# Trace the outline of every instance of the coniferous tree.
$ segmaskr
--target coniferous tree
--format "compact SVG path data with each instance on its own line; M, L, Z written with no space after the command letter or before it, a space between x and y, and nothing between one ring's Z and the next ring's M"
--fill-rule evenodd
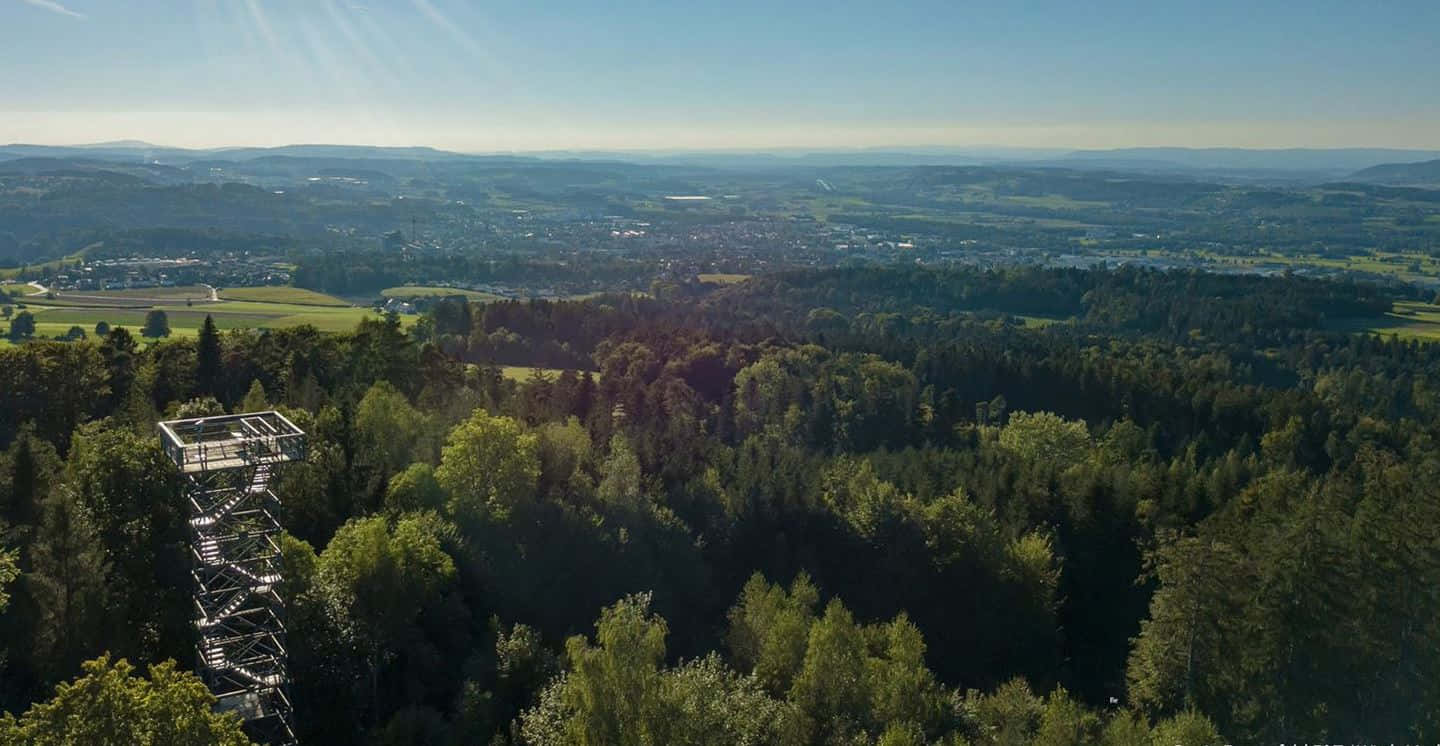
M1127 672L1132 703L1163 714L1191 707L1214 712L1234 690L1238 656L1234 655L1234 629L1238 625L1244 603L1242 594L1249 585L1250 569L1244 557L1233 546L1217 540L1194 537L1174 537L1156 550L1150 559L1159 586L1151 602L1149 618L1143 622L1132 651Z
M212 316L207 314L198 335L196 354L196 389L198 394L214 396L218 399L223 399L221 348L221 340Z
M240 412L257 412L272 409L267 394L263 386L259 380L255 378L252 382L240 407Z
M571 413L584 422L588 420L595 403L596 387L593 374L587 369L580 377L573 403Z
M36 669L52 680L71 675L85 657L95 654L103 643L108 600L107 584L111 571L94 525L74 491L67 486L61 486L48 495L41 507L41 519L29 551L30 572L27 576L27 589L37 609L32 650Z
M11 446L4 462L9 471L6 483L0 483L0 521L7 522L13 527L32 525L38 522L40 515L40 505L61 467L61 462L52 445L34 435L33 430L27 427L22 430Z

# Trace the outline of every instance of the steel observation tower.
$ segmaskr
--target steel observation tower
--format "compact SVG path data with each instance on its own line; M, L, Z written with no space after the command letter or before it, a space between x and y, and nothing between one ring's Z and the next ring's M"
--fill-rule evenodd
M306 458L306 434L278 412L270 411L160 422L158 426L165 451L184 476L191 552L198 672L218 699L217 710L236 712L253 738L278 746L295 743L285 646L284 603L278 592L281 576L279 498L270 487L279 466Z

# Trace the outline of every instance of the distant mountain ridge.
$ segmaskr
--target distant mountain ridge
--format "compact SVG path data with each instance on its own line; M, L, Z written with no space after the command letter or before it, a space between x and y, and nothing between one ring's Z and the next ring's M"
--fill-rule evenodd
M212 159L237 161L276 156L304 158L377 159L384 160L437 160L474 158L474 156L422 146L399 147L313 144L302 144L271 147L233 147L206 149L191 149L160 146L140 141L128 140L72 146L37 145L18 143L0 146L0 159L31 158L77 158L120 160L156 160L177 163Z
M1370 167L1354 173L1349 179L1369 183L1392 185L1429 185L1440 186L1440 159L1414 163L1388 163Z
M423 146L395 147L352 145L307 144L266 147L226 147L206 149L174 148L133 140L70 146L20 144L0 145L0 160L22 158L77 158L123 160L157 160L170 165L215 160L238 162L275 157L431 161L487 159L508 159L518 161L600 161L652 165L681 165L711 167L876 166L969 165L1006 162L1023 162L1042 157L1060 157L1065 151L1001 147L947 148L943 147L819 149L790 148L782 149L673 151L625 150L621 151L563 150L508 153L464 153Z
M1349 173L1381 164L1417 162L1440 158L1440 151L1428 150L1376 148L1347 148L1325 149L1301 148L1283 149L1200 148L1145 147L1107 150L1078 150L1067 155L1064 161L1082 161L1145 162L1154 165L1166 163L1189 169L1210 170L1255 170L1340 172Z
M1157 174L1232 182L1286 182L1319 183L1341 179L1378 183L1440 184L1433 172L1440 151L1383 148L1275 149L1149 147L1074 151L990 146L952 147L717 150L688 152L646 151L549 151L522 153L470 154L422 146L407 147L321 144L301 144L272 147L174 148L132 139L73 146L14 144L0 146L0 162L24 159L49 159L139 163L183 168L209 162L249 163L287 159L304 160L439 163L489 162L504 163L612 162L649 166L697 166L706 168L875 167L960 166L991 165Z
M118 149L122 148L139 149L148 149L153 150L166 148L148 142L137 140L118 140L113 141L98 143L78 145L73 147L81 149Z

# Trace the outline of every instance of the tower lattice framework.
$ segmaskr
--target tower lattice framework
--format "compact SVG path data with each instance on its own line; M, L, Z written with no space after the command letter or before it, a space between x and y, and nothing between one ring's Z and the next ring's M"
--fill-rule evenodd
M305 434L280 413L272 411L161 422L159 426L165 450L185 478L197 634L197 670L218 700L217 709L238 714L253 737L272 744L293 744L295 740L285 646L284 603L278 591L281 578L279 499L271 487L278 468L287 462L305 459Z

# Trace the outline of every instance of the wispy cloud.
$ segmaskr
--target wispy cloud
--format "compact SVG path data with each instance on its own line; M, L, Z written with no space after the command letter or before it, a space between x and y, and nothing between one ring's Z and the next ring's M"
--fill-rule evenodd
M479 66L471 69L475 74L487 75L493 83L509 88L512 78L508 70L502 62L488 51L486 44L482 44L480 40L434 5L430 0L410 0L414 7L429 21L451 37L455 42L479 61ZM483 32L485 29L475 29Z
M278 45L275 34L269 22L266 14L258 0L246 0L246 6L260 34L273 52Z
M60 3L55 0L20 0L23 2L32 6L82 20L88 17L84 14L73 10Z
M478 42L458 24L453 21L428 0L412 0L414 5L424 17L450 35L454 40L468 51L478 56L488 56L482 45Z

